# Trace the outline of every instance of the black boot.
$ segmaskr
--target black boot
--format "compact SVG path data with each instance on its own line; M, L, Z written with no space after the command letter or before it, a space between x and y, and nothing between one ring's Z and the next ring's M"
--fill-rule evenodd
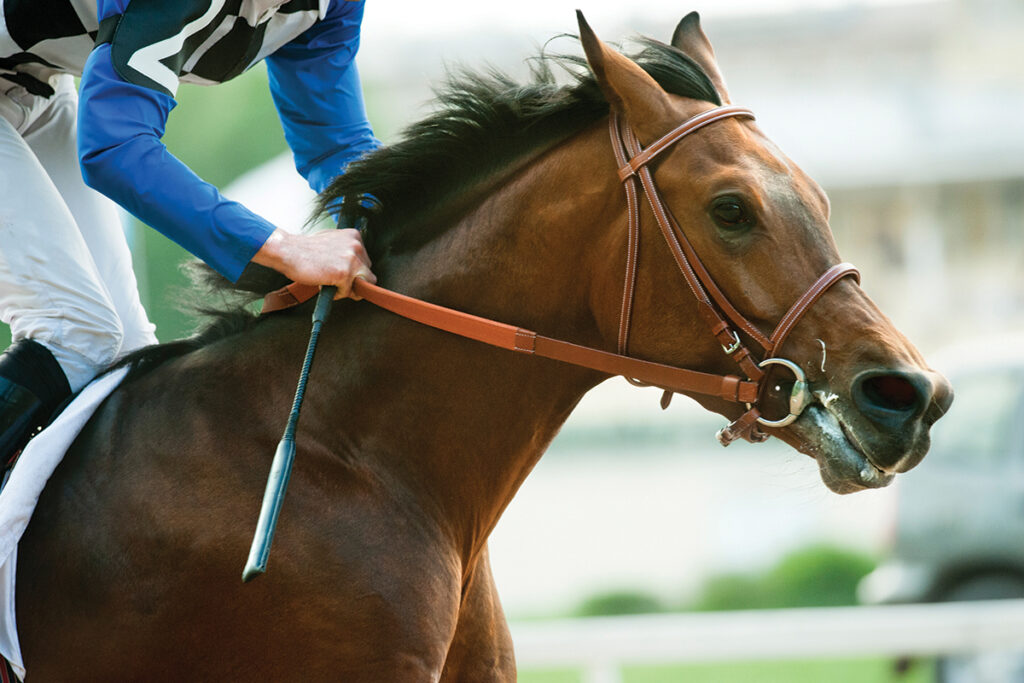
M14 454L20 450L35 431L47 424L60 404L70 395L70 386L58 363L46 348L34 341L26 339L13 343L0 357L0 467L6 464Z

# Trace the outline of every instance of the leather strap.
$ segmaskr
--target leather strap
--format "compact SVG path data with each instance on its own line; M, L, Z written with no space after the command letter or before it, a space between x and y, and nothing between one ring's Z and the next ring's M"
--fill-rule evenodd
M665 241L681 273L698 303L698 311L717 340L750 379L759 380L763 374L753 361L749 352L732 331L726 318L764 348L768 348L768 338L735 309L718 287L660 196L650 171L646 164L658 154L688 135L714 122L733 117L754 117L750 110L739 107L719 107L691 118L642 151L630 127L621 125L613 114L612 134L613 146L620 165L620 177L628 188L638 178ZM624 157L617 152L623 148L634 157L624 165Z
M681 139L707 125L723 119L740 116L744 117L755 118L752 111L743 107L731 106L722 106L704 112L689 119L654 142L626 163L620 164L619 177L623 181L634 174L659 154L672 146Z
M762 442L768 438L766 434L758 429L757 419L761 416L759 410L755 407L747 411L739 418L720 430L717 435L717 439L723 446L727 446L737 439L742 438L753 443Z
M691 118L644 149L640 146L631 128L620 124L614 114L611 118L612 145L619 167L619 176L626 189L628 206L635 195L637 178L671 254L698 303L698 310L713 334L725 350L753 382L760 383L765 374L736 333L730 329L729 321L761 347L767 359L775 356L795 326L811 306L833 285L848 274L859 280L859 273L852 265L844 263L832 267L819 277L790 308L777 325L771 335L767 337L734 307L717 285L660 195L648 165L655 157L688 135L714 122L733 117L755 117L751 111L740 107L725 106L709 110ZM760 410L755 406L718 433L718 438L724 446L739 438L759 443L769 437L759 427ZM627 294L631 308L635 276L627 256L627 282L622 311L627 311ZM628 218L631 250L633 230L638 230L639 218L629 205ZM624 345L622 340L628 337L629 320L624 314L620 322L620 352ZM667 392L662 401L662 407L666 406L671 397Z
M746 108L728 106L711 109L688 120L643 150L632 130L612 114L609 123L613 149L627 196L627 248L617 354L539 335L535 332L479 317L409 297L358 279L352 285L354 294L402 317L448 332L513 351L561 361L612 375L622 375L635 384L664 388L663 408L672 392L703 394L754 406L718 434L723 446L740 437L755 442L768 438L758 427L760 390L764 372L731 327L730 322L764 349L767 359L775 355L806 312L830 287L848 275L860 280L858 269L846 262L831 267L815 281L789 309L768 337L737 311L716 284L658 192L648 162L686 136L714 122L733 117L753 118L753 113ZM668 248L697 302L700 315L725 351L748 376L746 380L734 375L716 375L628 357L628 342L635 291L640 237L638 192L643 190ZM262 312L267 313L297 305L317 295L319 287L293 283L266 296Z
M720 376L643 360L595 349L540 335L530 330L483 318L413 298L357 279L352 288L356 295L393 313L428 326L504 349L565 362L611 375L622 375L676 393L694 393L715 396L734 402L750 403L756 400L759 388L757 383L743 380L735 375ZM271 312L296 305L315 296L318 287L293 284L266 295L263 312Z
M315 285L301 284L293 282L288 285L265 295L261 311L261 315L293 307L305 302L311 299L318 294L320 287Z
M628 353L628 342L636 284L640 234L639 225L639 208L637 196L637 178L631 177L623 180L627 203L627 250L624 285L620 316L618 343L618 353L624 355ZM618 117L614 115L608 117L614 154L620 166L629 162L623 139L619 131ZM627 128L626 135L631 137L632 131Z
M356 294L380 307L416 322L505 349L561 361L612 375L624 375L673 392L689 392L715 396L734 402L753 402L757 398L758 384L732 375L722 376L675 367L625 356L546 337L529 330L482 318L406 296L357 279L352 288Z
M816 301L833 285L846 276L852 276L860 284L860 274L858 269L851 264L844 262L831 267L795 302L779 322L771 336L768 351L768 357L775 357L791 331L796 324Z

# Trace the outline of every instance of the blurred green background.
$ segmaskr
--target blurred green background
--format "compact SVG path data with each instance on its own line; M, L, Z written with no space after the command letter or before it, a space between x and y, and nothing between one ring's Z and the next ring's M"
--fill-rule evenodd
M178 104L169 119L164 140L169 150L206 181L222 188L241 175L287 150L287 146L268 88L265 66L260 64L240 77L214 88L185 84L177 92ZM197 322L175 303L175 296L190 284L179 266L193 257L173 242L133 218L129 230L142 299L152 321L156 324L158 338L163 342L191 334Z
M262 64L240 77L214 88L185 84L178 91L178 105L169 119L164 140L169 150L205 180L221 188L242 174L288 149L268 90L266 71ZM130 233L143 302L162 342L190 334L196 322L174 304L174 295L189 284L180 269L181 263L192 258L186 251L165 237L132 219Z

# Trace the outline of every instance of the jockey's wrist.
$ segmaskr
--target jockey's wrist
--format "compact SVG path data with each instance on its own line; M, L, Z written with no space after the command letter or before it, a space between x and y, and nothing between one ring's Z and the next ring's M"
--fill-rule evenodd
M276 228L271 234L251 260L254 263L272 268L281 272L287 260L286 255L288 251L288 242L291 235L280 228Z

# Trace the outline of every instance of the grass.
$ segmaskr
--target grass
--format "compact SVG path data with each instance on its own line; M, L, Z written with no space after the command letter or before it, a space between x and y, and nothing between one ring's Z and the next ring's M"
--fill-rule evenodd
M916 663L905 675L897 674L891 659L837 659L832 660L781 661L648 666L629 666L622 669L622 683L930 683L933 679L933 665L929 662ZM583 671L561 669L557 670L531 670L519 671L518 683L585 683Z

